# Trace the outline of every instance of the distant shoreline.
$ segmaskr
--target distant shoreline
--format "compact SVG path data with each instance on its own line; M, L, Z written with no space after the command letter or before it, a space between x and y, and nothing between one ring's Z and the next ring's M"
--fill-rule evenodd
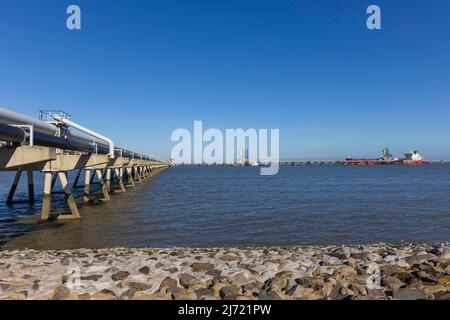
M450 299L450 243L423 244L413 243L392 245L380 243L369 245L291 246L243 248L120 248L98 249L56 250L0 250L0 299L83 299L87 300L142 299L188 300L195 299L269 300L275 299L338 300L346 299L357 300L399 299L404 300L429 299Z

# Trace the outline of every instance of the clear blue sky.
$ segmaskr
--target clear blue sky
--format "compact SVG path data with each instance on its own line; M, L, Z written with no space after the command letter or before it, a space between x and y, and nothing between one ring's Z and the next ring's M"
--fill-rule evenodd
M168 159L172 145L170 134L175 128L192 128L193 120L203 120L206 127L224 128L280 128L281 158L342 158L346 156L377 156L385 145L396 155L417 147L428 159L450 158L450 0L395 1L317 0L306 1L282 0L124 0L118 1L96 0L0 0L0 106L35 116L40 108L61 108L72 114L74 120L113 137L121 145ZM366 27L366 7L376 3L382 8L382 31L369 31ZM66 30L66 7L76 3L82 8L82 31Z

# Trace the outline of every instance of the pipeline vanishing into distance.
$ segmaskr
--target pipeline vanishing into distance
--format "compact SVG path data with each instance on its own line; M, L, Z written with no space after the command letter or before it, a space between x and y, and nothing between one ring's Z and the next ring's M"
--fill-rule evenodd
M87 135L67 131L64 137L57 137L59 129L56 125L27 116L4 108L0 108L0 141L3 141L15 144L22 144L29 141L30 134L25 128L17 126L33 126L33 145L48 147L53 147L58 149L90 153L105 154L109 154L109 146L103 141ZM115 155L120 156L146 160L155 160L148 156L140 154L119 147L115 147Z

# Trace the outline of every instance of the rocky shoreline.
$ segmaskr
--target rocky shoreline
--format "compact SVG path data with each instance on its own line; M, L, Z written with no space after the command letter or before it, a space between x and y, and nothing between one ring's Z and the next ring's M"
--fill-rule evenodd
M405 244L393 245L381 244L354 246L311 246L244 248L215 248L193 249L180 248L162 249L132 249L126 248L49 251L24 250L10 251L0 251L0 299L107 300L115 299L152 300L156 299L173 300L212 299L239 300L271 300L275 299L332 300L365 300L394 299L409 300L426 299L445 300L450 299L450 243L432 244Z

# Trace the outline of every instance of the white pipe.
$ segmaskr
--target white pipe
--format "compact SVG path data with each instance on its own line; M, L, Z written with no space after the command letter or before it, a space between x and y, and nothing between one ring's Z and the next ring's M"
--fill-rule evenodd
M54 119L66 125L77 129L100 140L105 141L109 146L109 156L114 159L115 153L114 142L109 138L91 130L71 121L55 114Z

